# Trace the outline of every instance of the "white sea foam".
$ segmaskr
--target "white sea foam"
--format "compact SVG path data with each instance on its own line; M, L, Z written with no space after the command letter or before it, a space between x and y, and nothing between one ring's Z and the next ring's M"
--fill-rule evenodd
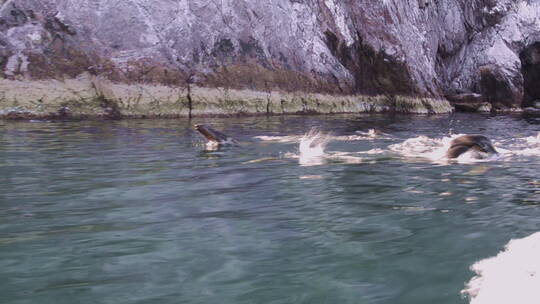
M524 139L529 146L520 151L520 155L529 156L540 156L540 133L539 131L536 137L530 136L532 137L527 137Z
M282 143L293 142L297 142L303 137L301 136L297 136L294 135L290 136L256 136L255 138L260 140L262 141L266 141Z
M504 150L506 155L511 156L540 156L540 132L535 136L531 136L523 138L518 138L510 140L510 142L506 144L508 150ZM501 144L505 144L503 141Z
M384 150L379 148L376 148L365 151L360 151L356 153L358 154L375 155L379 155L387 153L388 152Z
M255 138L262 141L283 143L294 142L299 143L299 153L285 153L284 156L288 158L298 158L301 165L320 165L332 161L344 163L361 163L364 159L359 155L364 154L382 154L388 152L381 149L374 149L367 151L349 152L329 151L325 151L327 144L332 141L359 141L381 139L389 139L390 135L371 129L364 131L356 131L356 135L347 135L337 136L319 131L315 128L302 136L295 135L283 136L256 136Z
M400 154L406 157L417 158L424 158L429 160L436 161L443 159L452 139L451 137L444 137L441 139L434 139L424 136L417 136L419 137L410 138L401 143L395 144L389 146L390 151Z
M470 304L489 304L506 303L535 304L539 302L540 296L540 231L525 238L510 241L506 246L504 250L494 257L482 260L472 265L471 270L475 272L476 276L469 281L462 293L470 298Z
M391 137L389 135L375 130L376 129L370 129L367 131L356 131L354 135L345 135L337 136L329 134L325 134L329 141L358 141L367 140L384 139L388 139ZM307 134L305 135L298 135L276 136L255 136L255 138L262 141L266 141L282 143L293 142L297 142L305 138Z
M540 145L540 132L538 132L537 136L526 137L525 140L526 141L530 144L535 144Z
M353 152L325 151L327 144L331 141L346 141L378 139L389 139L388 135L370 130L366 132L356 132L360 135L346 136L334 136L313 130L303 136L257 137L262 140L293 141L300 142L298 155L289 153L286 157L298 158L300 163L304 165L316 165L325 163L329 160L348 163L359 163L371 159L377 155L394 156L426 161L441 164L447 164L451 162L466 163L476 163L508 160L513 157L528 156L540 156L540 133L536 136L504 139L492 142L499 154L490 154L474 151L469 151L452 160L447 159L446 154L453 139L466 134L456 134L435 138L424 136L419 136L407 139L402 142L390 145L387 149L381 148L375 148L370 150Z
M540 156L540 147L536 148L527 148L520 150L512 151L511 153L517 156Z
M466 134L456 134L439 138L431 138L424 136L420 136L408 139L403 142L389 146L390 151L400 154L405 157L412 158L421 158L438 163L448 163L449 161L446 157L446 153L450 146L452 140L457 137L461 136ZM460 155L461 156L451 161L456 161L460 163L473 163L500 160L513 154L514 151L502 148L495 142L494 146L499 153L490 155L489 154L475 151L469 151Z
M339 152L330 152L325 155L325 159L336 161L342 163L355 164L362 163L364 158L357 156L360 153Z
M387 139L391 137L387 134L377 130L373 129L369 129L367 132L361 131L356 131L357 135L358 133L362 139Z

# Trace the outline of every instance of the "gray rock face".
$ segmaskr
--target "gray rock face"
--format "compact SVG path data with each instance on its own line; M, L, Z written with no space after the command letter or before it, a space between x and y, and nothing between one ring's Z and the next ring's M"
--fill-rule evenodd
M366 0L348 1L326 0L81 0L2 0L0 10L0 67L3 78L22 79L55 79L74 78L86 71L117 82L130 83L155 83L179 86L192 85L263 91L276 90L339 94L387 94L437 98L466 93L481 94L483 99L497 107L513 107L540 99L540 93L533 85L540 77L540 4L532 0Z

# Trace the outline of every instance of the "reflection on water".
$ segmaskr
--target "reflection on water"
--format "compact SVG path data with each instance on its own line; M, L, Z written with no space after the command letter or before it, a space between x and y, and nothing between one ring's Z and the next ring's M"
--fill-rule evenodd
M432 116L337 115L333 116L299 116L182 120L152 120L105 122L3 122L0 126L0 283L0 303L261 303L465 303L459 292L472 275L468 267L478 260L497 254L510 238L523 237L540 230L540 195L538 141L540 121L508 116L487 117L470 115ZM500 160L466 164L442 164L398 153L390 148L424 135L430 145L450 134L479 133L489 136L497 146L513 154ZM315 166L299 165L299 138L314 127L334 137L324 149L325 161ZM239 141L239 146L204 152L204 143L189 127L195 123L208 123Z

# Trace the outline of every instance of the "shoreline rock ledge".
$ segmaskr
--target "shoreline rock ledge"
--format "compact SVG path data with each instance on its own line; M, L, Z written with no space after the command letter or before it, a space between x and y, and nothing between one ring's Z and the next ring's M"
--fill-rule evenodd
M135 0L127 2L84 0L0 0L0 118L15 119L42 118L78 118L169 117L207 115L380 112L390 111L406 113L446 113L455 110L478 111L502 111L536 107L540 96L537 84L540 79L540 2L524 0L447 0L375 1L363 0L347 3L335 0L278 0L270 2L250 0L205 1L199 0Z

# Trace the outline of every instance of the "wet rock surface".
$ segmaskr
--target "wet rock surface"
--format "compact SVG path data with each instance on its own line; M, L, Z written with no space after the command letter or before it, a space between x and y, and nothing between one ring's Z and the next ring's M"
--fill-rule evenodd
M426 98L438 100L462 94L481 94L483 99L497 109L531 106L534 100L540 99L535 83L538 76L538 44L540 40L540 4L534 1L518 0L409 0L361 1L311 0L302 1L282 0L266 1L238 0L218 1L206 0L188 1L158 0L111 1L107 0L9 0L0 2L0 75L7 81L36 81L53 80L67 83L88 74L112 82L133 100L137 94L152 98L149 92L135 93L147 86L168 88L168 96L172 92L181 92L174 102L172 97L163 102L177 104L174 113L180 115L187 112L211 113L194 109L198 99L189 95L190 87L215 88L217 92L247 90L261 93L261 111L266 110L268 97L277 92L281 94L324 94L334 96L385 96L390 100L405 98ZM101 101L100 113L112 117L129 116L132 104L115 107ZM81 101L65 94L59 97L66 104ZM227 99L225 95L217 95L212 102ZM113 99L126 104L126 97ZM12 106L9 98L2 107ZM50 110L56 114L61 107Z
M537 43L532 44L523 50L520 55L520 58L522 62L522 68L524 80L524 90L523 107L529 107L540 108L540 42L535 42Z
M487 102L485 97L481 94L473 93L464 93L460 94L452 95L445 96L450 102L453 107L458 111L463 112L490 112L492 109L492 105L488 102Z
M173 117L213 115L239 115L309 114L320 113L395 112L424 114L435 113L447 113L452 111L452 107L445 99L421 98L381 95L374 96L356 95L336 95L316 93L272 91L264 92L244 89L210 88L190 85L186 88L169 86L158 84L131 84L119 83L85 73L74 79L60 80L39 80L35 81L0 79L0 117L21 119L25 117L34 118L69 119L91 118L112 119L128 118Z

